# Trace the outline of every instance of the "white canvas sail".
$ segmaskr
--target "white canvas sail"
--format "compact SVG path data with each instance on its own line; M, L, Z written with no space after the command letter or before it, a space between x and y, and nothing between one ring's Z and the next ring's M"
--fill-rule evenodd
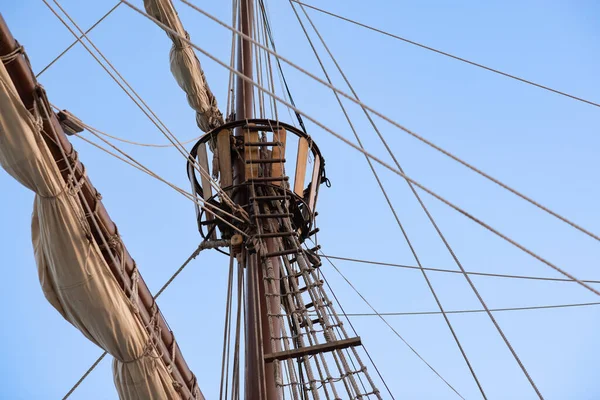
M173 43L170 54L171 71L180 87L185 91L189 105L196 111L196 118L197 124L202 131L207 132L223 124L223 117L218 108L216 99L209 87L198 59L192 47L179 37L174 35L170 32L165 31ZM184 37L189 37L182 24L177 13L170 0L144 0L144 5L147 13Z
M45 296L55 309L90 340L110 353L114 358L113 368L116 387L121 399L129 400L180 399L169 370L157 353L146 329L135 314L135 308L120 287L101 254L98 244L90 237L84 211L75 196L77 189L66 185L42 136L39 122L23 105L4 65L0 62L0 164L9 174L26 187L35 192L32 226L32 237L40 282Z

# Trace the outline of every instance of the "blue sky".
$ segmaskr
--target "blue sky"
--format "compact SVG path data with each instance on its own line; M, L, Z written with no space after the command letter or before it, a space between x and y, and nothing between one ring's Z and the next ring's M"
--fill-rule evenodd
M365 103L594 232L600 232L597 184L600 110L315 13L311 15ZM313 3L394 33L591 100L600 100L598 5L595 1L411 1L350 1ZM32 194L0 172L0 247L3 257L4 288L0 293L0 341L1 399L60 399L101 352L66 322L46 302L40 290L30 240ZM384 122L375 119L408 174L579 278L598 279L599 243L538 210ZM151 290L157 291L199 243L192 204L173 190L76 139L72 140ZM320 242L327 254L415 265L410 253L362 155L312 124L307 125L326 158L332 189L322 188L319 199ZM597 399L600 388L595 369L600 351L596 338L600 309L593 307L497 313L496 317L546 399ZM199 135L193 114L168 70L169 42L161 30L123 5L91 34L92 39L182 141ZM204 252L160 298L160 305L208 399L217 397L227 259L215 252ZM166 141L83 48L77 46L39 78L54 105L70 110L90 125L120 137L159 144ZM422 196L467 270L524 275L557 276L553 271L427 195ZM535 395L485 314L463 314L450 317L490 399L534 399ZM457 397L375 317L353 318L353 322L397 399L451 399ZM335 263L380 312L437 310L420 271L339 262ZM390 323L467 399L481 398L441 315L389 317ZM4 5L1 10L15 37L24 45L36 73L74 40L41 1L25 0ZM474 282L491 308L597 301L597 296L574 284L475 277ZM401 178L377 167L424 265L445 268L456 267ZM286 66L286 75L298 106L350 139L352 135L330 90ZM279 52L320 77L320 70L286 1L267 1ZM178 1L174 2L193 41L227 62L231 34ZM129 153L171 181L187 188L183 157L174 150L124 147ZM431 280L447 310L481 308L462 276L431 272ZM71 398L76 399L116 399L109 362L105 359ZM61 3L86 29L116 2L65 0ZM323 270L348 313L371 311L326 262ZM346 102L368 150L390 162L359 108ZM200 55L208 81L224 108L228 71ZM230 20L230 2L194 2L225 21ZM341 78L333 73L335 84L342 86Z

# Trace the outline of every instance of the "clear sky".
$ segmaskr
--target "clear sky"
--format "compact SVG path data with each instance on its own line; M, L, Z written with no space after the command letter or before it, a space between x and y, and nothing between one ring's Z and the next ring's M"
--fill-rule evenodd
M364 102L448 150L596 233L600 232L598 168L600 110L318 14L310 12ZM600 33L596 17L600 11L596 1L346 1L312 3L423 43L591 100L600 101ZM0 172L0 249L2 256L3 288L0 292L0 373L0 399L60 399L102 352L59 316L42 297L29 236L33 194ZM599 243L499 188L384 122L376 120L408 174L579 278L598 279ZM192 203L172 190L77 139L72 140L151 290L156 292L199 243ZM362 155L312 124L307 125L326 158L332 189L322 188L319 200L320 243L327 254L415 265L414 261ZM600 382L597 378L599 307L495 313L496 318L546 399L600 399ZM168 70L169 39L158 27L123 5L91 34L92 39L182 141L199 135L193 114ZM208 399L217 398L227 259L213 251L201 253L158 301ZM162 136L81 46L77 46L39 78L54 105L71 110L88 124L117 136L143 142L165 143ZM424 199L467 270L511 274L558 276L555 272L424 193ZM458 314L450 317L490 399L535 399L535 395L486 314ZM426 399L457 398L378 318L363 316L352 321L397 398ZM338 267L380 312L437 311L420 272L337 261ZM481 398L441 315L388 317L392 326L467 399ZM5 1L1 11L16 38L23 44L37 73L74 39L40 0ZM597 296L572 283L473 277L488 305L495 308L598 301ZM377 167L425 267L456 268L402 179ZM352 135L330 90L286 66L285 70L298 106L350 139ZM287 1L267 1L279 52L316 74L322 76ZM228 62L230 33L179 2L174 1L193 41ZM168 179L187 188L184 160L175 149L149 149L123 145L128 152ZM431 272L431 279L447 310L478 309L480 305L461 275ZM73 395L73 399L116 399L109 359L105 359ZM85 1L65 0L61 3L85 29L116 3L112 0ZM371 311L326 262L323 269L347 312ZM228 71L200 55L207 78L221 105L225 105ZM348 105L369 151L390 161L358 107ZM194 2L227 22L231 15L230 2Z

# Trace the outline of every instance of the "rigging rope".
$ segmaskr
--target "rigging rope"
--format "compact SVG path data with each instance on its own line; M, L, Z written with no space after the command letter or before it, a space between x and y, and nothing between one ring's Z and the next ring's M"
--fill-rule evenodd
M265 56L267 63L267 67L269 82L269 87L270 91L275 92L275 85L274 76L271 58L272 56L266 52ZM268 14L264 2L261 0L261 6L263 10L262 16L264 20L263 26L263 30L262 34L265 39L266 46L269 47L269 43L266 39L268 35L267 28L269 21ZM279 115L277 106L277 102L271 97L269 95L269 99L272 115L279 124ZM271 36L271 45L274 44L274 40ZM282 71L277 71L280 73Z
M173 144L160 144L144 143L132 141L115 136L109 134L105 132L95 129L95 132L99 134L120 142L124 143L138 146L142 147L161 148L166 148L173 147ZM180 143L184 145L195 142L202 137L202 135Z
M576 303L552 305L532 306L488 309L493 312L520 311L532 310L551 309L566 308L581 307L596 306L600 305L600 302L589 302L587 303ZM431 315L442 314L438 311L425 311L423 312L383 312L378 314L370 313L353 313L343 314L349 317L361 317L382 315L385 316L401 316L424 315ZM484 313L487 311L484 309L470 309L466 310L455 310L445 311L446 314Z
M46 71L63 56L78 43L88 34L118 8L122 4L121 0L117 3L95 23L93 25L74 41L64 50L49 63L39 72L34 77L38 78Z
M382 192L401 232L408 245L413 256L421 271L429 289L437 305L444 317L445 321L456 344L470 372L484 399L487 399L485 392L466 353L450 320L444 312L444 308L426 272L422 267L420 259L392 203L370 159L365 156L367 162L373 175L377 182L379 187ZM306 37L317 60L328 82L332 84L331 79L306 29L302 20L295 7L293 1L289 3ZM364 150L364 147L356 129L351 120L349 115L338 94L334 92L336 99L360 147ZM314 25L310 19L309 21L322 43L329 53L329 55L333 58L326 44ZM347 83L353 92L353 90L348 80ZM400 171L403 170L398 166Z
M223 191L215 180L210 175L188 152L175 136L128 82L83 31L60 4L57 0L52 0L96 51L122 81L122 84L100 60L82 40L77 39L88 52L140 109L181 154L187 160L193 160L192 166L203 176L209 181L211 185L222 197L226 203L234 209L237 209L243 216L247 213L240 207L234 204L228 194ZM73 30L48 2L47 0L42 0L52 12L71 33L74 37L79 38ZM124 84L131 92L131 93L122 85ZM140 101L138 102L133 96L134 95Z
M192 253L188 258L159 290L153 297L155 301L183 270L190 262L198 256L201 251L208 248L214 244L203 241ZM76 389L83 381L97 366L108 353L105 351L90 367L75 384L66 394L63 398L63 400L67 399ZM224 241L219 244L222 245L226 245L228 244Z
M226 298L225 315L223 338L223 345L221 369L221 376L219 400L226 400L227 396L229 379L228 380L229 364L230 336L231 334L231 316L232 294L233 283L234 263L234 253L233 248L230 248L229 272Z
M397 337L401 339L408 348L424 363L451 389L460 397L464 400L464 397L447 381L417 352L415 348L411 346L389 322L384 318L382 314L377 311L371 304L333 263L331 260L326 257L320 252L327 260L331 265L338 273L348 284L354 291L373 312L377 316L390 328Z
M574 228L600 242L600 236L597 235L553 211L504 183L480 170L472 165L440 147L416 133L337 88L284 57L274 51L270 50L247 35L232 27L195 5L186 0L179 0L198 12L206 16L220 25L253 43L257 46L264 49L278 59L283 61L314 80L327 87L379 117L422 142L449 157L482 176L556 218L570 225ZM287 104L278 97L274 97L285 104L293 110L303 115L308 119L340 139L339 135L326 128L320 123L302 112L292 104ZM124 3L134 10L157 23L164 29L168 29L161 23L154 18L133 5L128 0L123 0ZM185 38L185 41L193 47L218 63L226 67L221 61ZM241 78L247 80L261 90L265 90L265 93L271 93L246 77ZM351 144L352 147L358 149L355 145ZM371 157L374 161L378 159ZM349 141L342 139L349 144ZM183 36L179 36L184 40Z
M109 242L99 224L95 210L92 210L90 204L83 198L80 203L86 214L90 216L90 220L99 234L101 243L107 250L108 257L114 265L120 265L111 249ZM41 115L42 120L51 121L50 112L50 106L45 96L37 89L34 93L34 106L38 113L40 108L43 115ZM71 178L76 178L75 169L78 165L76 159L71 158L75 152L72 148L71 154L67 155L65 149L60 145L58 146L62 158L65 162ZM123 275L125 271L121 271L121 279L124 285L123 292L128 298L137 288L134 283L132 288L125 286L126 279ZM104 355L99 359L93 365L75 385L64 398L67 398L91 371L100 362ZM55 143L59 142L58 132L52 130ZM51 138L50 133L44 131L44 134ZM85 177L85 170L82 170L82 176ZM137 299L130 298L131 301L137 301Z
M264 4L263 0L259 0L259 4L262 12L269 41L274 52L277 52L270 25L268 21ZM275 57L280 75L282 79L283 84L288 97L291 104L295 107L295 102L292 95L287 82L279 57ZM299 125L305 134L307 132L302 117L298 111L294 111Z
M180 35L181 39L217 63L225 68L233 71L243 80L250 83L259 89L293 110L297 111L321 128L354 149L364 154L395 174L400 176L408 180L416 186L447 205L511 244L550 267L575 281L582 286L600 296L600 292L579 280L561 269L549 261L538 255L490 226L444 198L372 154L362 149L338 133L329 128L322 123L292 105L267 89L259 85L251 79L236 71L220 60L214 55ZM178 34L159 21L138 8L126 0L121 0L127 5L135 11L152 21L164 29L176 35ZM365 108L396 126L402 126L393 121L363 104ZM345 96L349 96L335 88L331 87L330 88ZM327 86L328 84L310 74L313 77ZM250 41L254 41L246 35L239 33ZM590 235L596 238L600 241L600 238L586 231ZM308 75L309 73L297 66ZM283 57L276 55L285 61ZM291 65L295 65L288 61Z
M483 307L486 311L491 321L532 386L541 399L542 396L527 370L520 360L512 345L495 319L489 310L478 290L467 274L460 261L418 193L412 184L407 179L406 181L412 192L434 228L466 279L469 285ZM386 199L392 210L414 257L434 297L470 370L476 383L484 398L488 398L487 397L469 361L447 316L444 311L440 301L437 296L429 279L426 274L406 233L400 222L396 213L386 194ZM359 100L358 96L353 87L343 72L339 64L333 55L310 17L301 5L302 10L320 39L323 45L345 80L353 95ZM403 169L383 136L365 108L363 106L363 110L394 162L399 171L404 173ZM376 172L369 161L369 163L374 174ZM294 5L290 0L290 4Z
M382 30L334 13L296 0L290 0L300 5L305 6L319 12L376 32L436 53L471 65L495 73L545 90L550 92L576 100L596 107L600 107L600 104L562 91L557 90L547 86L507 73L501 71L484 65L443 51L423 44Z
M259 89L260 89L260 88L259 87Z
M510 343L489 309L476 288L468 276L452 251L450 250L460 268L481 304L494 325L513 356L534 390L539 398L542 399L544 398L534 382L525 366L524 366L516 352ZM328 261L353 288L354 289L350 282L328 258ZM355 289L358 294L359 292Z
M115 154L109 150L78 134L74 134L79 138L103 151L143 172L160 181L166 184L195 203L200 207L206 211L212 210L226 215L241 222L245 222L237 217L207 202L202 198L195 196L164 179L123 151L109 142L96 135L101 140L106 143L131 161L129 161ZM247 234L236 227L219 215L213 215L218 219L243 235L247 237ZM94 134L92 130L89 131Z
M227 94L226 109L226 113L225 117L226 121L229 121L230 115L234 112L235 98L235 94L233 89L234 83L234 75L232 71L229 74ZM233 68L235 67L235 62L236 36L234 32L232 32L231 48L230 57L230 67ZM232 0L232 26L236 26L236 23L238 19L237 11L238 9L238 0Z
M531 280L554 281L575 283L577 282L571 279L533 276L515 275L465 271L466 274L471 275L506 278L523 279ZM418 270L422 268L418 266L375 261L328 255L324 255L324 257L340 260L368 264L395 267L397 268L414 269ZM448 273L463 274L463 271L438 268L422 267L424 269L430 271L443 272ZM600 284L600 280L582 280L582 282Z
M346 318L355 336L358 336L358 332L357 332L345 311L333 289L323 273L323 271L319 271L321 276L335 300L342 313ZM386 388L392 399L395 399L390 389L378 368L364 344L361 344L370 361L376 371L376 372Z

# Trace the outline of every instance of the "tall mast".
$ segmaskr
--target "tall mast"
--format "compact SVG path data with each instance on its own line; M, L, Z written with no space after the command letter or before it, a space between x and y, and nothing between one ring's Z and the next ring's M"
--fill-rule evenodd
M249 255L247 250L243 250L241 257L246 271L246 310L245 329L246 335L245 358L246 362L245 395L245 400L275 400L279 398L272 364L266 365L264 361L264 354L272 352L268 331L268 319L264 286L262 277L261 264L256 253ZM248 120L253 118L254 90L252 83L238 75L236 89L236 120ZM240 36L238 40L237 68L240 73L251 80L253 79L253 45L251 41ZM240 32L253 38L254 10L254 0L240 0ZM233 168L233 175L234 185L245 181L245 160L237 156ZM234 198L235 203L244 207L248 205L248 194L246 190L239 190ZM244 141L244 130L238 128L234 135Z
M191 150L188 168L191 183L197 197L209 202L217 212L200 212L198 219L199 232L205 239L218 230L216 236L231 240L231 251L245 271L244 287L245 305L245 379L244 400L280 400L289 391L292 399L321 398L382 398L361 361L356 347L361 346L361 338L349 336L326 291L319 270L321 263L318 253L320 246L305 248L305 242L319 230L315 227L316 203L320 184L325 180L324 160L314 140L305 132L278 120L266 119L262 112L259 120L254 115L254 75L263 71L253 71L254 25L264 21L254 21L254 0L240 0L238 11L240 36L237 41L237 70L234 119L201 137ZM195 159L205 171L211 169L206 152L209 147L213 152L212 172L218 171L220 192L214 195L207 179L194 171ZM236 362L233 380L238 383L239 371ZM219 215L227 221L219 221L212 215ZM286 153L292 158L286 165ZM233 219L229 211L239 215Z

